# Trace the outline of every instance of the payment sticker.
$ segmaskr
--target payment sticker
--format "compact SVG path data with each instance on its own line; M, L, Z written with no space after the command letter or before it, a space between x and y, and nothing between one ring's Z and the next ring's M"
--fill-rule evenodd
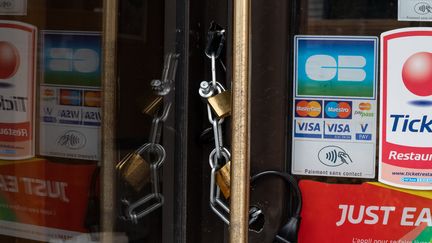
M375 177L376 112L377 108L376 81L378 41L376 37L330 36L295 36L294 73L292 151L292 173L302 175L345 177L371 178Z

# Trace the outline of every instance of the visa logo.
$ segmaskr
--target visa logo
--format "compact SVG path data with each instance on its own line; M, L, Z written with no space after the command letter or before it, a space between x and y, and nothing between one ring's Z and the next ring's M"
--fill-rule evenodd
M368 128L368 124L361 124L360 127L361 125L361 130L363 133L366 132L367 128Z
M421 119L414 119L409 117L411 116L407 115L400 115L396 114L398 115L390 115L390 119L393 119L392 130L390 131L395 132L410 132L421 133L425 132L432 133L432 120L428 119L427 115L422 116Z
M52 71L72 72L89 73L93 72L98 71L100 63L100 59L98 53L94 50L86 48L75 49L69 48L51 48L48 52L48 60L47 67Z
M101 116L100 112L96 112L90 111L89 112L85 112L84 117L84 118L88 120L92 120L101 121Z
M299 130L300 131L311 131L309 132L316 131L321 131L320 125L319 123L311 122L297 122Z
M52 116L53 110L53 108L46 107L42 109L44 110L43 111L45 115Z
M331 124L328 123L326 124L329 132L338 133L350 133L350 128L348 124L339 124L335 123Z
M63 118L74 118L72 119L80 118L80 112L77 110L62 110L59 112L59 116Z
M309 57L306 61L305 68L306 75L311 79L315 81L329 81L333 79L337 76L337 81L347 81L360 82L366 79L366 73L364 69L366 65L366 61L365 57L361 56L337 56L337 59L332 56L326 55L314 55Z

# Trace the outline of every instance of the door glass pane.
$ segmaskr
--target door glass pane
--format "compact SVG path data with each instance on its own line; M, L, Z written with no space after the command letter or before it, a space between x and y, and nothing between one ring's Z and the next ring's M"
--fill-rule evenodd
M319 176L314 179L335 182L357 182L377 180L378 168L378 126L379 64L379 38L382 32L400 28L430 26L431 22L417 21L398 21L398 1L376 1L302 0L296 2L296 13L293 19L293 78L294 106L292 126L293 130L293 173L301 175ZM341 169L353 161L361 161L364 165L350 169ZM321 109L318 115L306 110L313 107ZM339 152L345 153L350 156L347 160L340 159ZM368 113L371 119L358 116ZM342 111L344 107L350 111L344 115ZM301 151L309 151L308 156ZM318 163L312 166L312 161ZM310 163L305 162L306 157Z
M82 1L26 1L0 0L0 71L0 185L0 242L60 242L72 238L90 239L89 232L97 232L99 223L98 202L99 193L98 186L99 182L98 169L101 158L101 128L102 22L102 0Z
M165 39L165 32L175 33L175 15L166 19L165 11L175 12L173 4L169 9L163 1L118 1L117 69L118 74L114 97L104 91L103 70L103 0L82 0L66 1L44 0L0 0L0 242L94 242L101 239L99 232L105 230L105 234L114 233L113 242L172 242L174 214L173 163L174 134L173 129L166 131L166 126L173 126L175 105L173 101L177 58L174 42ZM114 178L103 177L101 168L104 164L102 152L102 128L115 131L115 150L117 166ZM100 208L102 188L107 180L117 182L110 192L115 200L101 205L113 205L110 209ZM113 229L102 229L101 214L114 210ZM116 121L115 127L103 125L103 112L112 112ZM115 100L116 107L103 107L103 100L106 96ZM121 164L129 154L136 160L131 164ZM106 26L110 30L116 26Z

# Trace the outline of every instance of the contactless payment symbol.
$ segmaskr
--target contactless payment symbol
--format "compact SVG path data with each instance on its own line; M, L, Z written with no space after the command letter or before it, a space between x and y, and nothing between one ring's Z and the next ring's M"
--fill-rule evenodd
M295 60L294 75L296 96L337 97L354 97L375 99L377 44L377 37L357 37L325 36L295 36Z
M354 163L353 162L349 154L342 148L338 146L331 145L329 146L324 147L318 151L318 158L321 163L327 166L332 167L336 167L344 164L348 165L352 163Z
M381 36L382 53L381 76L381 111L380 162L379 180L388 184L405 188L431 190L432 186L432 158L431 154L432 144L430 137L432 133L432 118L429 111L432 105L432 45L432 28L405 28L384 32Z

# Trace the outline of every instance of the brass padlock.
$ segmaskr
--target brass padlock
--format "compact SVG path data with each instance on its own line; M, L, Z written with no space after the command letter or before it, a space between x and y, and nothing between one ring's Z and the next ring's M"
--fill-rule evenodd
M139 154L134 152L127 155L116 167L119 172L122 179L133 188L137 191L141 190L150 180L150 164Z
M230 161L228 161L225 165L216 172L216 182L220 189L221 189L222 193L227 200L230 196Z
M150 116L154 116L161 106L163 102L163 97L161 96L151 95L146 97L141 97L138 101L138 105L143 108L142 109L141 112Z
M231 92L228 90L208 98L208 102L218 118L223 118L229 116L231 113Z

